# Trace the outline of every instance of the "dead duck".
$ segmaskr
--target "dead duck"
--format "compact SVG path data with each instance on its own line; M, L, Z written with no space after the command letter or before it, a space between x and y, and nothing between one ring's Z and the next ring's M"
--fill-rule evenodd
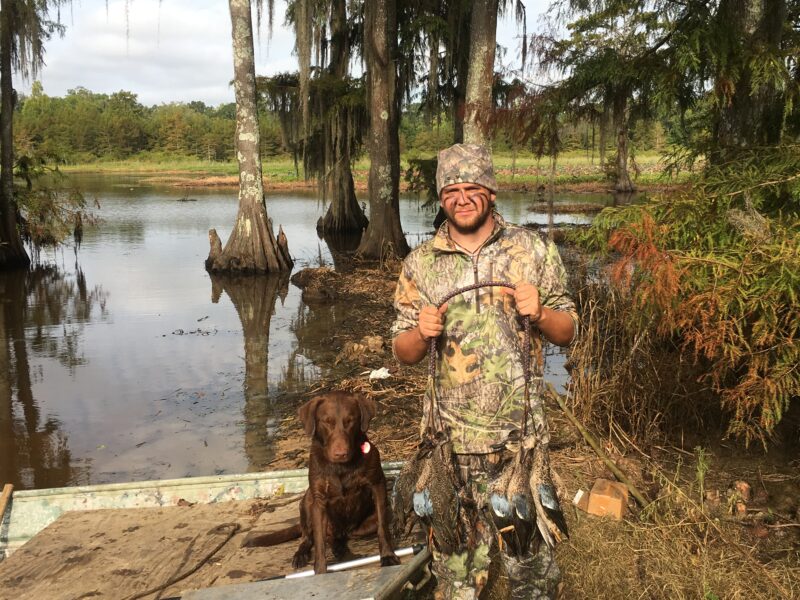
M461 504L458 492L460 487L455 475L452 454L452 446L446 434L439 432L433 437L424 442L416 458L418 465L415 469L418 474L415 483L411 501L414 511L425 526L432 540L440 551L450 554L463 546L463 539L460 515ZM408 485L407 479L402 485L405 489Z
M492 519L502 544L507 553L520 557L527 553L535 528L536 512L534 506L529 483L529 475L531 467L531 451L525 448L520 448L511 461L507 464L491 487L489 498Z
M555 487L550 477L549 460L546 449L537 449L540 451L534 451L532 465L530 473L530 488L536 511L536 523L541 534L546 543L552 548L564 538L569 538L567 525L560 505Z

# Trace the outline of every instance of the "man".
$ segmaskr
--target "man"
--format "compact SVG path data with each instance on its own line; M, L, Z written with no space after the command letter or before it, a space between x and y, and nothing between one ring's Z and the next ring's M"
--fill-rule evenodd
M534 330L553 344L569 345L577 333L577 315L565 288L566 274L555 245L531 230L506 223L494 209L497 187L490 154L483 146L457 144L439 153L436 181L440 204L447 218L434 237L417 247L404 261L395 297L397 318L392 328L394 354L401 363L414 364L425 358L431 338L437 338L438 358L435 377L437 426L449 434L462 482L467 483L479 507L487 506L486 491L511 453L503 447L511 431L520 431L524 413L525 379L523 375L522 322L518 315L528 316ZM501 555L512 598L553 598L560 575L547 545L534 540L525 556L519 559L498 551L493 525L480 518L478 546L447 556L435 551L433 570L438 580L437 597L447 599L475 599L487 580L490 553ZM547 455L549 438L541 394L541 363L530 384L529 430L536 440L535 451ZM436 305L451 291L483 281L502 281L514 284L515 288L486 287L460 294L438 309ZM540 337L535 335L535 354L541 355ZM427 423L430 399L426 398L423 424Z

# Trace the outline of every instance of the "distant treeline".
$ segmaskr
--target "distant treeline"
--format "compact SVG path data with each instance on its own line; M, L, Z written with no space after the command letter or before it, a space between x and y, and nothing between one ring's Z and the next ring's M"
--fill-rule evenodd
M435 152L451 144L454 137L452 122L446 116L431 125L419 109L419 104L411 104L407 110L403 112L400 127L400 141L402 153L410 154ZM599 125L583 120L572 120L565 117L560 124L559 136L562 143L562 151L573 151L582 150L588 153L599 151L600 137ZM663 150L667 143L666 128L658 120L638 120L630 131L630 143L634 152L650 152ZM525 154L530 154L530 149L523 147L514 148L509 131L500 125L494 133L492 147L495 153L511 153L515 151ZM609 136L606 142L606 147L612 154L615 150L615 141Z
M40 82L34 82L30 96L22 96L16 106L14 128L15 144L19 156L45 156L70 164L136 158L157 160L170 157L194 157L209 161L233 161L233 139L235 128L235 103L211 107L200 101L145 106L139 102L135 93L124 91L108 94L95 93L83 88L71 89L63 98L45 95ZM401 149L405 154L431 153L451 143L453 136L452 124L445 118L431 125L413 104L404 112L401 124ZM260 120L262 155L266 157L285 155L289 152L276 115L264 111ZM567 122L562 125L562 138L565 150L597 150L599 134L591 124ZM664 128L656 122L640 124L633 132L632 141L638 151L660 150L664 143ZM493 142L497 152L514 152L506 134L501 131ZM526 148L515 148L523 154Z

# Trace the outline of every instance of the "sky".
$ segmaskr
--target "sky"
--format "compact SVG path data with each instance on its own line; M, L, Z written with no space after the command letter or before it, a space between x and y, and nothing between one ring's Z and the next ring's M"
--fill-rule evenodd
M45 64L38 76L47 95L62 96L70 89L82 87L98 93L112 93L123 89L137 94L140 102L146 105L200 100L212 106L234 101L234 94L230 84L233 74L230 19L227 0L128 0L127 15L125 0L74 0L72 7L62 8L61 21L66 28L64 38L55 37L45 44ZM260 76L298 69L293 51L295 37L284 24L285 0L276 0L273 32L269 38L265 26L256 40L256 71ZM517 28L509 16L498 24L498 43L509 48L504 64L513 64L520 53ZM547 5L547 0L527 0L529 32L533 30L539 15ZM29 92L32 81L22 81L17 77L15 87L25 93Z

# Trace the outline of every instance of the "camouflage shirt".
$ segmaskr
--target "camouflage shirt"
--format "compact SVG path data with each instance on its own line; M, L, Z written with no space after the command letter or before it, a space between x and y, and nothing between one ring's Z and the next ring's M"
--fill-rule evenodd
M484 453L492 451L492 445L504 441L511 430L520 429L523 417L524 383L522 353L522 322L515 310L512 296L495 288L485 287L453 297L448 303L444 333L438 340L435 386L438 409L434 414L437 428L449 428L455 453ZM531 230L506 223L496 211L494 232L472 256L458 246L449 238L448 224L444 223L433 238L419 245L404 261L395 295L397 318L392 327L393 337L417 326L419 311L424 305L438 305L449 292L481 281L528 282L537 286L544 306L569 313L574 320L577 334L577 315L572 301L566 293L566 273L555 244ZM533 361L529 431L534 431L540 443L549 443L541 393L542 388L541 339L533 325L533 354L541 360ZM422 429L426 426L431 404L428 392L425 399Z

